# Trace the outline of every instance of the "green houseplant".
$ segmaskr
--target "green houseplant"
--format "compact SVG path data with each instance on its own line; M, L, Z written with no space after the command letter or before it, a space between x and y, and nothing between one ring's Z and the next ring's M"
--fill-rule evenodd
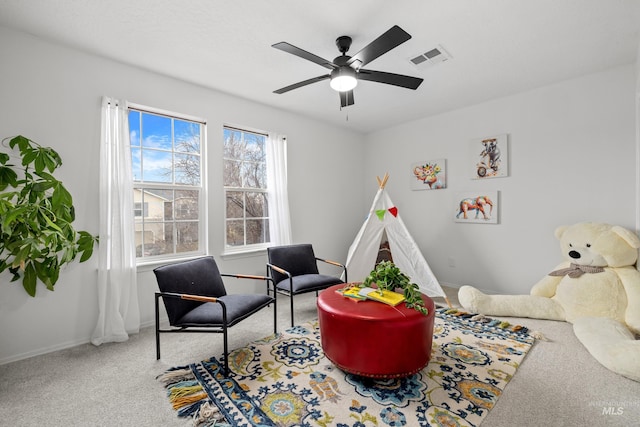
M405 274L391 261L380 261L365 279L362 285L368 287L375 284L379 290L385 290L396 291L396 289L402 289L405 299L405 304L408 308L412 308L425 315L428 315L428 310L424 305L418 285L411 282L409 277Z
M84 262L91 257L97 237L85 231L76 231L72 225L75 215L72 197L63 184L51 174L63 163L58 153L51 148L42 146L22 135L11 138L5 138L2 142L3 147L9 146L12 151L18 150L21 164L15 165L11 163L11 156L5 152L0 152L0 273L8 270L13 276L11 282L22 279L22 284L26 292L33 297L36 293L36 286L38 278L49 290L53 290L61 269L64 265L73 261L80 253L80 262Z

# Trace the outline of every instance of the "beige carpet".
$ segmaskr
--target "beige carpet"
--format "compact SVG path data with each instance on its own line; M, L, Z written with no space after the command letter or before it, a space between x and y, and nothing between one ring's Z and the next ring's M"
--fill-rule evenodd
M167 401L164 390L155 377L168 368L206 359L222 352L221 337L213 334L164 334L163 339L163 360L155 361L154 330L148 327L127 342L96 347L89 344L0 366L0 426L185 426L185 421L177 418ZM537 341L483 424L488 427L519 426L640 426L640 383L616 375L596 362L575 338L570 324L530 319L508 319L513 323L520 323L544 334L549 341ZM230 339L230 348L237 348L271 333L271 314L268 309L261 314L234 327ZM316 315L314 294L297 297L297 322L312 320ZM282 297L279 315L279 328L287 328L289 316L287 300ZM453 289L451 294L454 298L457 290Z

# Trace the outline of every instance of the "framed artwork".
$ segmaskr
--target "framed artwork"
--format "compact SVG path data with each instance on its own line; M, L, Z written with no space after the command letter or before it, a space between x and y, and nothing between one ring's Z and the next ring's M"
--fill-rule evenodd
M488 137L475 139L469 142L469 153L471 173L472 179L483 179L504 177L508 176L508 134L504 134Z
M442 189L446 188L446 159L437 159L435 160L416 162L411 164L411 190L429 190Z
M498 224L498 219L499 206L498 199L498 191L490 191L486 192L478 191L465 191L455 193L454 206L454 221L464 223L493 224Z

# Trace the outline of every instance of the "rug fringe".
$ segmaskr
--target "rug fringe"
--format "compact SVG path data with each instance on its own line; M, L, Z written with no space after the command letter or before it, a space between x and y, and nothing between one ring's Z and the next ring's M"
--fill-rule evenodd
M180 367L171 369L158 376L157 380L164 384L170 402L174 410L178 411L178 415L182 417L188 416L199 410L200 406L207 400L208 396L200 383L199 383L190 367Z
M532 331L530 334L532 337L538 340L545 341L549 341L549 340L542 332L538 331Z
M530 330L526 327L521 325L512 325L507 321L491 318L481 314L474 314L463 311L456 308L438 309L438 311L446 315L457 317L484 324L488 326L503 329L514 332L524 334L528 334ZM537 338L534 335L533 338Z
M189 366L171 369L159 375L156 379L161 382L167 387L168 385L176 383L182 381L191 380L195 380L195 376Z
M197 412L193 415L193 423L194 427L211 427L215 426L219 427L228 426L228 424L224 423L224 418L218 407L214 405L210 402L206 401L199 407Z

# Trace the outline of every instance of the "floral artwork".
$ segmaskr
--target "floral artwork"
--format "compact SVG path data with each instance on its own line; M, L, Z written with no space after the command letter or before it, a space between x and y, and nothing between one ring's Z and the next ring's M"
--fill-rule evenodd
M482 179L502 177L508 176L508 139L506 134L471 140L469 148L471 175L472 179Z
M489 224L498 224L498 191L492 191L486 192L476 191L474 192L457 192L454 201L454 222Z
M437 159L437 160L418 162L411 165L411 190L423 190L442 189L446 188L446 176L445 159Z

